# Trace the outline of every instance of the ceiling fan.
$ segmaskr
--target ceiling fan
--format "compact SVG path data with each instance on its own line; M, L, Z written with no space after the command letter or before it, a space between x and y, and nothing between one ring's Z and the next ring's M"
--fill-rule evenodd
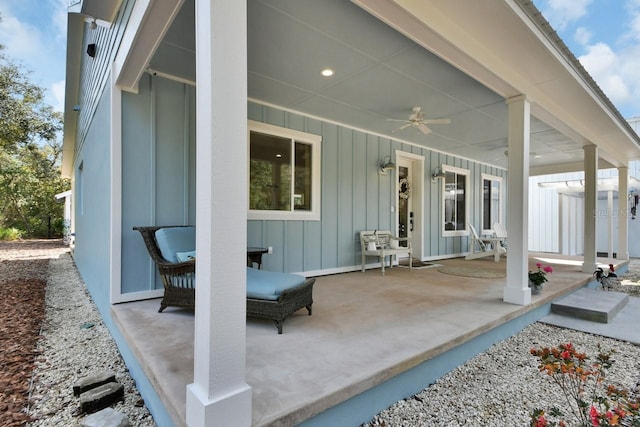
M428 134L432 132L430 128L426 124L448 124L451 122L450 119L426 119L423 112L421 107L413 107L412 112L408 119L404 120L394 119L388 119L386 120L400 122L405 123L392 131L392 133L401 130L405 129L409 127L414 127L420 130L423 134Z
M493 160L496 161L507 159L509 154L508 149L504 151L504 155L501 157ZM530 153L529 151L530 158L539 158L542 156L532 151Z

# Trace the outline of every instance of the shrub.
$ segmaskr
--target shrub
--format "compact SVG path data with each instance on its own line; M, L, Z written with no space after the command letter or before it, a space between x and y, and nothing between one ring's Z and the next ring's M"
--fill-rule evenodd
M15 228L0 228L0 240L7 241L17 240L21 238L23 233L19 230Z

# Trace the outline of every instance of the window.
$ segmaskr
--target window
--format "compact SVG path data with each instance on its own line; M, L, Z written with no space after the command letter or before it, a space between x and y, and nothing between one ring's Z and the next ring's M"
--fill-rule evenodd
M459 236L468 234L467 227L467 222L468 214L467 210L469 205L467 200L468 196L468 171L448 166L442 166L445 173L445 178L443 181L443 236Z
M320 220L320 136L305 133L256 122L249 122L249 219L265 219Z
M482 189L483 193L482 204L482 232L487 234L492 232L493 224L502 222L501 214L502 210L502 186L503 178L484 174L482 176Z

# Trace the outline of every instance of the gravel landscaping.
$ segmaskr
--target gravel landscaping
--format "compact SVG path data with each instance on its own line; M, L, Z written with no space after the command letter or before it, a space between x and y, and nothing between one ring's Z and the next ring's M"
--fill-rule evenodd
M67 248L58 240L0 242L0 286L4 291L0 307L0 426L79 426L85 417L71 388L78 380L98 372L111 371L125 388L125 399L112 407L126 416L132 426L156 426L129 374L116 346L80 278ZM530 412L535 408L548 409L552 406L561 406L561 390L539 371L537 359L529 354L531 348L570 342L580 351L594 358L599 344L606 349L615 349L613 366L608 372L606 382L618 384L635 391L640 375L640 348L625 342L536 323L526 328L519 334L493 346L487 351L476 356L416 395L401 401L379 414L363 427L464 426L528 426ZM622 277L617 290L640 297L640 261L633 259L630 266L630 272Z
M0 303L0 340L2 351L0 355L0 426L80 426L86 415L81 412L78 397L74 396L72 387L79 380L96 373L107 371L115 372L116 380L124 386L124 401L114 405L113 409L125 415L132 426L156 426L144 404L108 330L104 325L98 312L80 278L67 248L58 239L16 242L0 242L0 284L5 298Z
M467 426L528 426L530 422L530 412L537 408L548 410L554 407L563 408L563 397L559 387L551 382L550 378L539 371L537 359L529 353L532 348L555 347L562 343L572 343L577 350L586 353L590 360L595 360L599 344L604 349L615 349L613 366L607 373L606 384L618 384L631 391L638 391L640 376L640 348L630 343L576 331L563 329L535 322L518 334L493 346L485 352L474 357L414 396L398 402L378 415L362 427ZM620 277L620 284L615 290L629 293L632 297L640 295L640 260L632 259L628 273ZM569 416L568 421L576 423Z

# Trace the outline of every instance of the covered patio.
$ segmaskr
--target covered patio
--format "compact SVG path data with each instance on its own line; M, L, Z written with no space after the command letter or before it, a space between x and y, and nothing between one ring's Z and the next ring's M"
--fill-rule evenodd
M434 261L434 265L411 270L400 267L388 269L384 278L378 269L318 277L314 290L313 316L302 310L285 321L283 335L278 335L272 322L255 319L247 319L246 381L252 388L252 425L358 425L401 398L411 395L475 354L518 331L547 313L552 301L585 285L593 278L582 270L582 258L560 256L553 254L529 254L529 268L534 270L536 261L551 265L554 271L543 293L532 297L532 304L524 306L505 303L502 298L506 260L496 263L490 258L467 261L462 258ZM185 425L186 405L185 386L193 380L194 317L192 312L173 308L157 313L159 300L153 299L112 306L113 317L176 425ZM440 272L441 267L449 267L461 274L476 271L487 278L458 276ZM598 259L605 266L610 260Z

